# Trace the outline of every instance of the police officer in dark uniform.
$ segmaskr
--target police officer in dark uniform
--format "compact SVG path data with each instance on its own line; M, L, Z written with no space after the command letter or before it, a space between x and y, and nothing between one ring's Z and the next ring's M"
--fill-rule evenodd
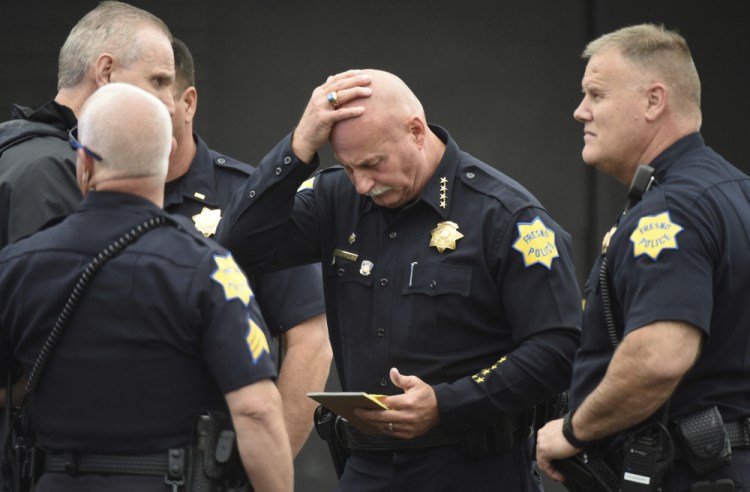
M444 128L427 125L419 100L398 77L382 71L368 70L340 73L315 90L298 128L271 152L233 200L219 229L219 240L234 249L240 263L250 269L323 260L328 318L336 364L343 390L388 394L382 401L390 410L357 410L359 416L381 433L372 435L346 423L343 428L351 454L337 488L342 491L538 490L540 485L533 476L529 440L530 409L567 387L579 335L580 303L570 252L570 238L528 191L508 177L461 151ZM328 140L342 166L323 171L297 193L298 187L318 166L317 150ZM262 235L255 230L261 222L266 226Z
M279 339L283 355L278 384L284 403L284 413L294 456L298 453L311 431L316 403L305 394L324 389L330 369L332 356L327 330L320 264L303 266L266 275L255 275L249 279L263 314L261 321L271 334ZM210 149L202 139L193 132L193 120L197 110L198 96L195 86L195 72L193 58L187 46L180 39L173 39L176 78L173 87L175 110L172 119L177 148L171 157L165 192L164 208L169 212L189 217L206 237L213 237L221 215L232 195L247 179L254 169L249 165Z
M256 491L292 491L291 454L281 412L281 398L274 384L275 368L264 331L257 325L249 309L252 295L245 277L229 252L201 236L189 221L169 216L160 208L172 137L168 111L157 98L129 84L109 84L90 97L82 111L79 126L81 143L70 137L78 157L77 177L85 198L78 210L62 222L3 249L0 255L0 362L5 370L17 359L32 381L39 374L31 399L31 415L38 446L47 455L37 492L74 490L143 491L189 490L191 471L174 472L175 449L187 455L197 417L210 410L231 414L242 464ZM99 269L81 276L87 264L102 251ZM67 322L50 337L51 329L62 311ZM42 351L46 361L42 373L35 370Z
M584 124L583 160L624 183L630 183L641 163L654 168L653 181L635 179L629 207L607 237L587 284L582 347L576 358L570 397L572 411L564 419L552 422L540 431L537 456L541 467L554 479L563 479L566 462L553 462L585 449L590 453L601 450L624 490L655 490L660 484L664 491L711 490L746 490L750 485L750 399L750 347L747 335L750 318L746 272L750 271L750 179L705 145L699 131L701 122L699 78L685 40L677 33L647 23L617 30L590 43L583 54L589 61L582 81L584 97L573 116ZM633 463L632 456L648 456L644 463Z

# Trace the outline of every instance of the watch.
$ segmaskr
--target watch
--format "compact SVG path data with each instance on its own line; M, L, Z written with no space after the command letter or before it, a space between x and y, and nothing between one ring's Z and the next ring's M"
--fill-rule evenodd
M566 413L563 419L562 431L563 435L568 442L573 446L579 449L584 449L592 445L595 441L581 441L575 437L572 425L572 420L574 411L570 411Z

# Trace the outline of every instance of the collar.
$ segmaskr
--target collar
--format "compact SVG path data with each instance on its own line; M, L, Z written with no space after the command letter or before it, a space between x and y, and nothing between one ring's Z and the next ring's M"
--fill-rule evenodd
M127 209L137 209L140 211L149 211L147 215L165 215L166 213L154 203L142 197L128 193L109 191L91 191L83 200L80 205L78 210L82 212L105 209L123 211Z
M186 200L192 200L201 203L210 208L215 208L219 206L215 193L215 181L213 161L211 151L207 145L197 134L193 133L197 148L196 153L187 172L182 176L170 182L165 184L165 208L171 205L182 203Z
M13 119L20 119L42 123L49 125L66 132L77 125L77 119L74 113L71 109L52 100L36 110L15 104L12 106L11 113Z
M696 132L688 135L678 140L656 157L649 165L655 169L655 175L658 180L666 173L668 169L682 161L682 157L686 154L705 147L705 143L700 133Z
M430 128L446 146L445 151L435 171L421 193L418 199L430 205L444 220L449 217L452 204L452 195L459 159L459 149L456 143L445 129L439 126L430 124Z

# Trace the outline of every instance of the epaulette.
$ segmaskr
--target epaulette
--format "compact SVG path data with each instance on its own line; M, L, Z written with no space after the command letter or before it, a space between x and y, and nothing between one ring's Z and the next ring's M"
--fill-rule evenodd
M527 207L542 207L541 203L527 190L517 182L499 171L492 169L492 173L478 166L471 165L461 169L458 174L461 181L469 187L481 193L498 199L510 212L514 214Z

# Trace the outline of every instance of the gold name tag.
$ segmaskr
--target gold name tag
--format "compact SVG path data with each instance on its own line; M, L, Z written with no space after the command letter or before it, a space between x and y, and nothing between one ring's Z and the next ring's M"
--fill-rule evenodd
M353 262L357 260L358 256L358 254L349 252L339 249L335 249L334 251L334 255L335 257L339 257Z

